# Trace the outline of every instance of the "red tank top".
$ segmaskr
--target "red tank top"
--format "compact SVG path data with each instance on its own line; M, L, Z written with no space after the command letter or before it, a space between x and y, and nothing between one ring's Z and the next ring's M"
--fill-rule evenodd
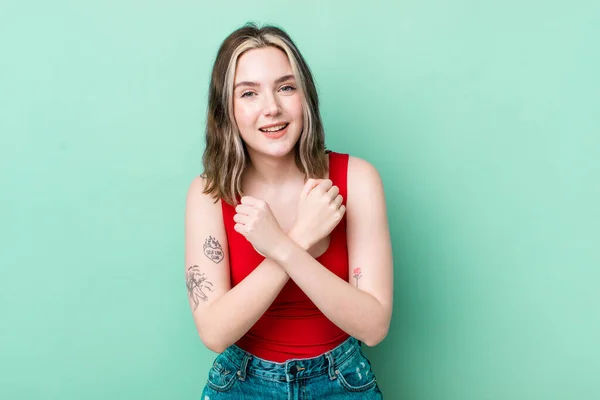
M347 334L330 321L314 304L290 278L269 308L248 332L236 343L239 347L263 359L281 363L293 358L311 358L331 350L348 338ZM243 236L234 230L234 223L235 208L222 201L222 210L229 248L231 286L234 287L253 271L264 259ZM348 257L346 237L346 216L340 222L332 232L328 249L316 260L343 280L348 281ZM346 205L348 155L329 151L329 179L338 187L343 199L343 204Z

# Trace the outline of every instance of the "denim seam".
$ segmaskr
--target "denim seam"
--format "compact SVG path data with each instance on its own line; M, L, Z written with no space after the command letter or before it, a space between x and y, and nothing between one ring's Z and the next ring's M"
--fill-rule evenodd
M334 365L335 369L342 368L346 363L350 361L352 356L354 356L359 349L358 347L357 347L353 349L353 351L348 354L343 358L341 358L341 357L337 360L334 359Z
M239 369L242 367L243 359L239 360L236 358L234 358L230 357L228 353L221 353L224 358L225 358L234 365L235 365L235 367ZM243 355L242 357L244 357Z
M366 384L356 387L349 384L344 377L342 373L336 374L338 380L343 387L352 392L360 392L368 390L377 385L377 381L374 375L373 380ZM351 361L351 357L355 355L358 351L358 355L362 355L362 351L361 353L359 346L357 349L348 355L348 357L336 365L336 371L338 371L346 366L347 363Z
M366 384L361 386L355 387L350 385L345 379L342 374L339 374L339 378L338 380L343 387L352 392L362 392L370 389L377 384L377 380L374 376L373 380Z
M241 381L244 381L246 378L248 370L248 364L251 358L250 354L246 354L242 360L239 372L239 376Z
M235 383L236 379L237 381L237 377L236 375L232 375L232 377L225 385L219 386L209 380L211 379L207 379L207 385L217 392L225 392L229 390Z
M277 379L273 376L264 375L260 374L256 374L248 370L247 375L256 377L262 379L268 380L274 382L286 382L285 378L283 377L285 379Z

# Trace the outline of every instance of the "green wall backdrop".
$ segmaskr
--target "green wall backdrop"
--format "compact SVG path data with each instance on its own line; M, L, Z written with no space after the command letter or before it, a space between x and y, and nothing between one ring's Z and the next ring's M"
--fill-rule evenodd
M198 399L214 354L203 347L195 330L187 302L183 274L183 215L187 186L201 170L207 86L211 65L221 40L248 20L279 24L292 35L312 68L320 91L328 148L366 158L379 169L385 184L395 259L395 309L389 337L376 348L367 348L386 399L437 400L600 399L600 245L600 3L596 1L540 1L410 0L394 2L304 1L209 2L191 1L3 1L0 8L0 399Z

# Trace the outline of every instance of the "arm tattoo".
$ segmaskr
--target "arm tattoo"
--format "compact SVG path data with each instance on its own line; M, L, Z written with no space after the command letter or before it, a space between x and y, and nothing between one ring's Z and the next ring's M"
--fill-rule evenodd
M200 272L198 265L194 265L189 267L186 273L186 284L190 301L194 303L193 310L195 311L199 305L200 301L207 301L208 299L207 295L205 294L203 290L206 290L210 292L215 291L212 283L206 280L205 274Z
M354 268L353 272L353 276L356 280L356 287L358 288L359 277L360 278L362 277L362 273L360 268Z
M204 254L213 262L218 264L224 257L224 253L222 248L220 244L216 239L211 236L206 240L204 244Z

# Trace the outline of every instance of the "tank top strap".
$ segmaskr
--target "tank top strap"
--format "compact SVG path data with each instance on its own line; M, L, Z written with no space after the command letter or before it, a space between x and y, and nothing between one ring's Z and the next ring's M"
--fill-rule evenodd
M334 185L338 186L339 190L339 194L343 196L343 205L346 205L347 193L347 181L349 154L340 153L329 151L329 179L331 179Z

